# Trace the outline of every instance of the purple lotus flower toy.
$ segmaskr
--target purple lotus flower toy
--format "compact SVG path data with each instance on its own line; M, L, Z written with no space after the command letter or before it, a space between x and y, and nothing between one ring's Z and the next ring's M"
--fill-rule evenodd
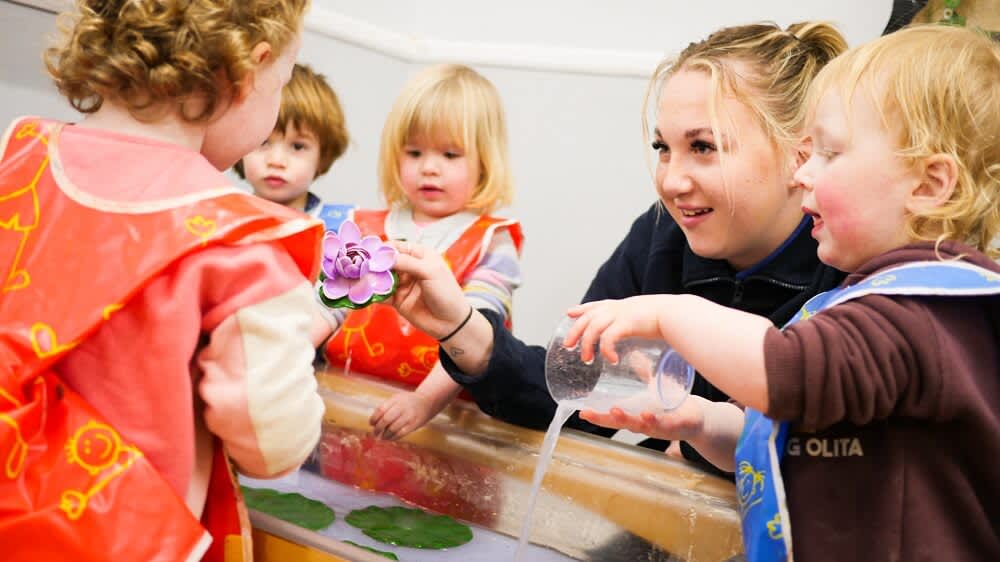
M366 236L362 238L360 230L356 224L349 220L342 223L338 232L327 232L323 241L323 247L320 298L325 305L332 308L343 307L355 309L387 299L396 287L396 279L390 268L395 264L397 253L395 249L385 244L376 236Z

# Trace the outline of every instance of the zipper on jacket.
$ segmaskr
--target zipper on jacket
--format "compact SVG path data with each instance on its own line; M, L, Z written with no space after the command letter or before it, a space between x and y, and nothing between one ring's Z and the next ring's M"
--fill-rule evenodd
M731 301L733 305L738 305L741 301L743 297L744 291L744 286L742 281L737 280L734 285L734 289L733 296Z
M790 290L802 291L809 288L808 284L804 285L794 284L781 281L772 278L761 276L751 276L743 280L743 282L752 280L757 281L762 281Z
M731 297L730 306L734 306L741 302L744 292L743 281L734 279L730 277L724 277L718 276L716 277L699 280L686 284L684 289L689 289L696 286L712 283L725 282L733 285L733 296Z
M809 285L803 285L788 283L764 276L752 276L739 280L728 277L717 276L711 278L694 281L684 285L685 290L701 285L712 283L725 282L733 284L734 288L731 305L736 305L742 302L744 295L744 284L748 281L762 281L775 286L794 291L803 291L808 289Z
M719 276L715 277L693 281L683 285L685 289L705 284L718 282L723 281L730 283L735 283L734 279L730 277L724 277Z

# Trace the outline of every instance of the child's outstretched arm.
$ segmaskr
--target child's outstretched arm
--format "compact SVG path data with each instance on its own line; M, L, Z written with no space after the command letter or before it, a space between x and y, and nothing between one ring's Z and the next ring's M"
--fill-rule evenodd
M314 316L313 327L310 333L310 338L313 342L315 348L320 349L337 331L342 324L349 311L348 309L340 308L329 308L321 301L319 295L322 285L322 281L316 281L314 288Z
M736 404L725 402L713 402L699 396L691 395L677 409L667 412L644 412L634 415L614 407L607 413L598 413L591 410L582 410L581 418L598 425L619 429L624 429L656 438L674 441L686 441L715 466L726 472L734 472L734 455L736 444L743 429L744 413Z
M319 395L312 365L314 349L309 338L314 317L313 288L277 242L202 252L194 256L205 261L202 291L204 331L211 337L195 358L202 376L197 388L205 405L204 417L207 428L222 440L227 452L245 474L256 477L273 477L297 468L309 455L318 440L324 407Z
M312 320L312 325L310 331L310 339L315 349L320 349L336 331L341 323L328 313L326 308L317 297L314 301Z
M428 375L415 390L397 393L376 407L369 420L373 428L373 434L377 437L389 440L399 439L422 427L441 411L457 396L461 389L460 385L454 382L438 361Z
M620 338L631 336L664 339L702 375L739 403L766 412L768 407L768 393L764 357L764 336L772 324L768 319L719 305L694 295L644 295L621 300L610 300L587 303L570 308L568 315L578 319L565 339L567 347L580 342L583 360L592 359L594 344L599 341L601 353L611 361L618 360L613 346Z

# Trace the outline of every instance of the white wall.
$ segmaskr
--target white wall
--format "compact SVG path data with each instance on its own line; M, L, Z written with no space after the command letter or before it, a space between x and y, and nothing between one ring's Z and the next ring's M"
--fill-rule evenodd
M416 38L496 44L522 44L630 51L670 52L702 38L722 26L760 21L773 21L783 26L808 19L826 20L838 24L851 44L875 38L885 27L891 8L890 0L844 0L837 2L814 0L710 0L698 2L671 0L631 0L613 5L605 0L507 0L503 2L440 0L423 0L419 2L401 2L397 0L313 0L313 13L327 11L356 18Z
M636 0L615 5L629 12L608 12L609 2L594 0L509 0L505 2L426 0L418 3L393 0L314 0L300 58L325 74L342 99L353 140L348 152L317 185L316 190L326 199L378 206L375 182L378 137L388 108L407 77L427 62L439 60L470 61L499 88L509 119L513 165L518 191L515 205L506 213L522 220L527 238L523 262L526 283L515 296L515 333L530 342L544 344L562 311L581 297L596 270L625 233L633 218L650 205L655 196L645 162L646 144L640 137L640 106L646 83L642 69L720 26L770 19L784 25L804 19L825 19L839 24L852 45L878 36L889 16L891 0L824 2L789 0L683 2ZM0 1L0 123L27 112L71 120L74 114L56 94L41 69L40 52L55 19L51 14Z

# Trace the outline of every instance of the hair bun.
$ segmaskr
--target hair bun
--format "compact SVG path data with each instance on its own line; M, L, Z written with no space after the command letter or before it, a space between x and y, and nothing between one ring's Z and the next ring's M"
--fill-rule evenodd
M816 50L821 63L829 61L847 49L847 43L836 27L827 22L800 22L789 25L786 30L791 36L800 41L803 45Z

